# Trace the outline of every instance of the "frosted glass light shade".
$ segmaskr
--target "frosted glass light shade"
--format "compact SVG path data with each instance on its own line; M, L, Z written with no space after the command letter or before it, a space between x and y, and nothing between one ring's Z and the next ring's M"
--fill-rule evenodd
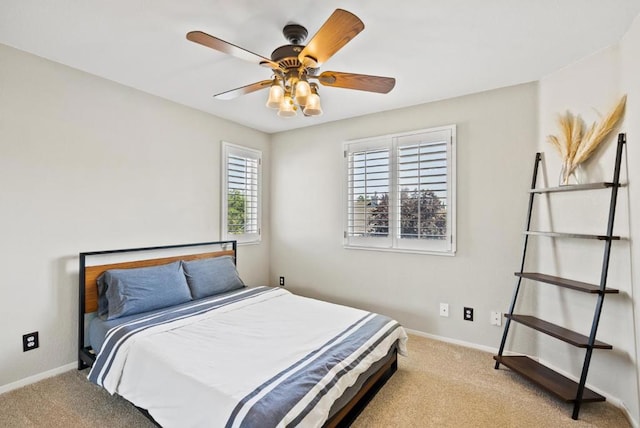
M297 103L301 106L306 106L308 98L311 93L311 89L309 83L303 80L299 80L296 84L295 91L295 96Z
M284 90L279 84L275 83L270 87L269 96L267 101L266 106L270 108L276 109L280 108L280 106L283 100Z
M286 94L282 100L279 107L278 115L282 117L291 117L296 116L295 106L294 105L291 96Z
M313 93L307 98L307 102L304 109L304 114L311 116L318 116L322 114L322 110L320 102L320 98L318 94Z

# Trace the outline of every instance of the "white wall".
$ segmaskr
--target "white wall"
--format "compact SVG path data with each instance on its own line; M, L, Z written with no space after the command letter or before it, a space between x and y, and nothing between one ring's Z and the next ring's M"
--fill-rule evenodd
M407 327L436 335L493 347L499 346L502 329L488 324L491 310L507 311L521 254L522 232L525 219L527 195L537 136L536 84L532 83L467 96L273 135L272 141L271 282L275 284L278 276L286 276L287 287L302 294L373 310L395 317ZM343 249L343 142L347 140L443 125L457 124L457 212L458 251L455 257ZM470 322L462 320L463 306L474 306L476 321ZM450 318L439 317L439 302L450 303ZM533 347L529 340L521 340L524 349Z
M64 66L0 45L0 237L2 282L0 290L0 386L70 363L76 359L78 254L82 251L219 240L220 162L220 140L262 149L265 157L265 231L268 236L269 212L269 137L264 134ZM268 247L263 244L239 248L239 267L241 275L249 284L265 284L268 279ZM40 349L22 353L22 334L40 331Z
M546 77L539 82L539 101L540 135L557 134L556 115L567 110L580 115L589 123L600 119L597 112L606 114L624 93L628 93L628 108L624 123L619 127L619 132L627 132L628 142L623 160L622 179L630 184L619 191L614 233L632 239L614 243L607 286L621 290L620 295L606 295L597 338L614 346L613 351L595 350L587 382L595 388L621 401L637 426L639 419L637 327L637 311L639 300L637 263L639 224L630 223L630 219L638 220L639 177L638 123L639 117L637 107L640 92L636 81L640 71L637 53L640 47L640 24L636 18L636 23L621 45L608 48ZM554 194L542 199L537 212L539 228L582 233L605 233L610 191L591 191L586 193ZM603 242L540 239L538 246L538 268L543 272L592 283L599 284L604 246ZM590 332L596 297L548 286L539 286L539 313L541 317L585 334ZM539 341L539 354L542 360L575 376L579 376L585 352L547 337ZM602 149L586 163L587 181L610 181L613 174L616 143L615 131ZM560 166L559 158L551 146L541 138L537 148L544 153L543 167L547 185L557 185ZM636 269L634 282L632 275L632 267ZM632 254L632 242L636 247Z

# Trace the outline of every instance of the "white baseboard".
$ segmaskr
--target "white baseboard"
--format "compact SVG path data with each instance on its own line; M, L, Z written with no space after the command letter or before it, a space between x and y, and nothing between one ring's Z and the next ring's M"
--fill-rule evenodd
M416 330L405 328L405 331L410 334L444 342L462 346L469 348L475 349L490 353L497 354L499 349L487 346L474 343L446 337L431 334Z
M49 370L5 385L0 386L0 394L8 392L37 382L63 373L71 370L77 367L77 363L73 362L60 367Z
M435 340L462 346L487 352L494 354L498 354L498 348L491 347L474 343L426 333L421 331L405 328L405 331L410 334ZM617 397L613 396L606 392L587 384L588 388L603 396L614 406L621 410L633 428L640 428L638 421L633 418L623 401ZM567 372L556 367L547 361L541 360L534 356L529 356L544 365L568 378L578 382L578 378ZM506 351L504 355L513 355L514 353Z

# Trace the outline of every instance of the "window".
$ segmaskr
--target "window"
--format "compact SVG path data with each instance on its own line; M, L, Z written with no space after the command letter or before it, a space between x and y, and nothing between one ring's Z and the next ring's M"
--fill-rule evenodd
M260 151L222 142L222 213L221 217L222 225L222 239L229 239L236 240L240 243L260 242L261 236L261 161L262 155Z
M346 246L352 248L378 249L453 255L455 251L455 146L456 130L455 125L355 141L345 143L346 195L347 205L344 237Z

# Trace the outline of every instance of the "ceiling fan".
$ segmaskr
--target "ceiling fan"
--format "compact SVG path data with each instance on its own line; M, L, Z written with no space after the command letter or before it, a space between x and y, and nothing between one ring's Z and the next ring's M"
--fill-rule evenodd
M186 34L186 39L235 57L262 65L271 69L273 73L272 78L216 94L214 98L228 100L263 89L270 88L267 107L278 109L278 115L285 117L295 116L299 108L305 116L316 116L322 114L317 81L322 85L380 93L388 93L395 85L395 78L331 71L319 72L319 67L364 29L364 24L355 14L337 8L306 45L302 44L308 35L307 28L297 24L288 24L283 29L283 34L290 44L278 47L272 53L269 59L201 31L192 31Z

